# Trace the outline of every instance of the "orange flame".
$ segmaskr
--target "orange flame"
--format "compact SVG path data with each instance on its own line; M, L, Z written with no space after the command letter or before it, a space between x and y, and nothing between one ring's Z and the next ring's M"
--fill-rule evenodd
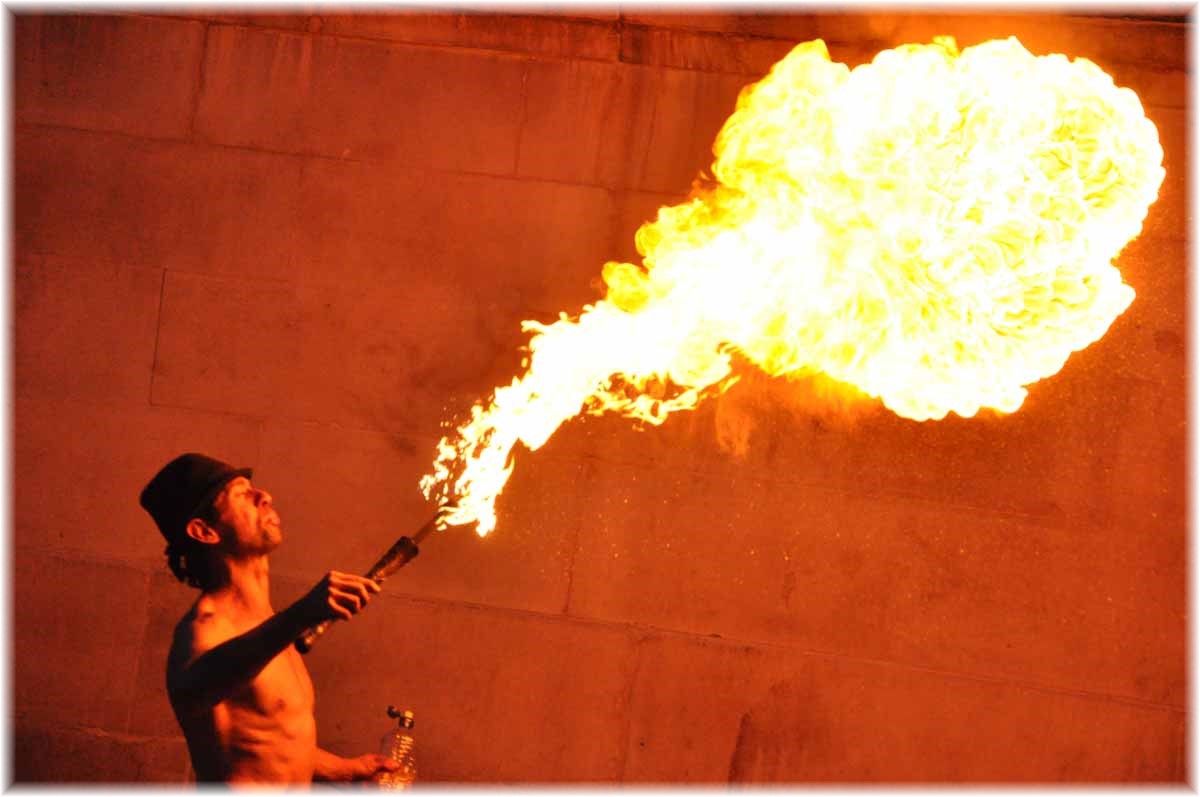
M1088 60L1033 56L1013 38L958 50L952 38L940 37L933 44L900 46L853 70L832 61L822 40L800 44L760 82L746 88L714 144L716 186L679 205L662 208L635 236L643 264L609 262L603 269L607 297L551 324L523 322L531 336L526 373L472 408L470 419L439 443L434 469L420 481L424 495L457 504L447 523L476 523L480 536L495 528L495 502L511 471L515 443L537 450L564 421L578 414L614 412L655 424L732 384L731 355L736 350L770 375L824 374L875 398L901 416L920 420L973 415L983 406L1010 413L1021 406L1029 384L1058 372L1069 355L1098 339L1135 296L1111 261L1137 233L1163 179L1162 149L1137 97Z

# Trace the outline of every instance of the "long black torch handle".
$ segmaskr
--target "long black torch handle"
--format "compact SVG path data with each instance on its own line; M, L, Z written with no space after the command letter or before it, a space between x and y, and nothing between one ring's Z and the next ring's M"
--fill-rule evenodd
M442 506L434 515L412 538L404 536L395 542L364 576L380 584L390 575L419 554L418 543L440 526L441 519L447 507ZM302 653L308 653L314 644L327 630L332 620L326 620L310 628L295 640L295 648Z

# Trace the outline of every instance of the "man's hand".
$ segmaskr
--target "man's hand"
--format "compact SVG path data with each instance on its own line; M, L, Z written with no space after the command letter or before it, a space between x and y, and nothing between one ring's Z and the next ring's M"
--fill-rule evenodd
M381 588L375 581L361 576L330 570L310 592L298 601L299 607L304 615L313 625L328 620L337 619L348 620L365 606L372 595L379 592Z
M354 781L365 781L374 780L378 775L398 769L400 765L396 762L379 754L367 754L351 759L347 759L348 764L349 780Z

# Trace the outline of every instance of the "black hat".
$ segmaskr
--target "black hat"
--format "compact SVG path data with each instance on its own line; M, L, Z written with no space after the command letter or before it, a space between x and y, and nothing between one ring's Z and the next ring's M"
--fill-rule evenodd
M237 469L226 463L201 454L187 453L176 458L161 469L140 493L140 504L154 519L164 537L170 542L176 541L183 534L189 520L206 507L229 481L237 477L252 478L252 468Z

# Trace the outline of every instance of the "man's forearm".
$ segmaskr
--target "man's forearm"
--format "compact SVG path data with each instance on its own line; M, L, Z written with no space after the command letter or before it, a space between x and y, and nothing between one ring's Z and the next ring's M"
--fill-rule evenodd
M317 747L314 763L313 780L318 781L340 781L349 779L347 767L349 762L344 758Z
M264 667L307 629L309 623L301 613L296 603L249 631L213 647L195 660L169 688L191 701L197 701L203 705L210 705L225 699L237 688L253 680Z

